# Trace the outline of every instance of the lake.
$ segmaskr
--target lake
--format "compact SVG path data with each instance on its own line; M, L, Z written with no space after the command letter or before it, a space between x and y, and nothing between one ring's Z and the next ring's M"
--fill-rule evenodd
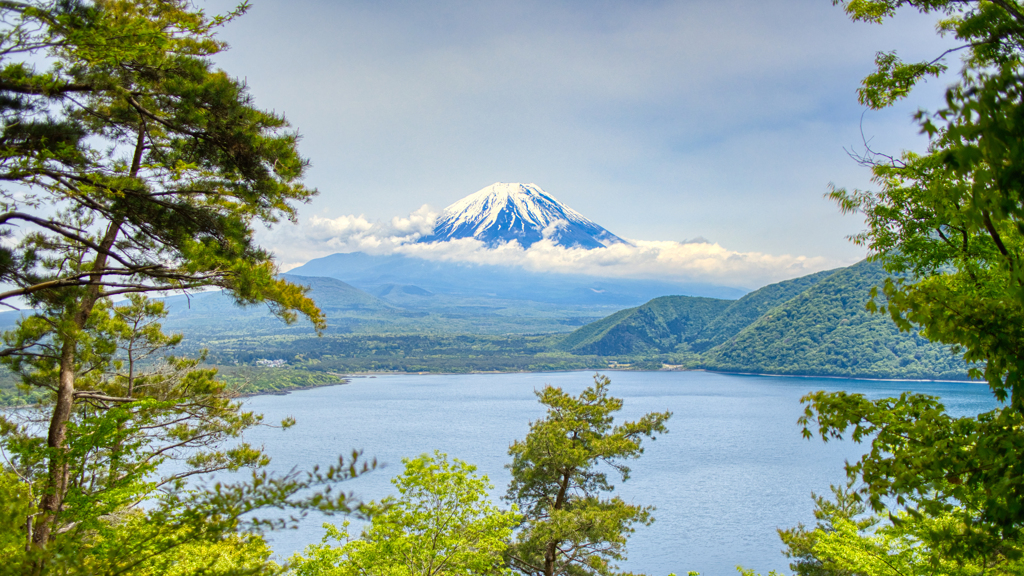
M803 439L796 421L801 413L800 396L815 390L846 390L881 399L908 390L940 396L952 414L974 414L997 407L986 385L978 383L882 381L732 375L701 372L609 372L612 395L625 399L620 418L632 419L651 411L673 411L668 433L646 444L646 453L633 463L630 481L615 484L624 500L656 507L654 525L638 528L629 543L629 559L621 568L658 576L695 570L706 576L734 574L737 564L767 574L770 569L790 571L775 529L813 523L811 491L827 495L830 484L844 483L843 461L858 458L865 447L851 443ZM283 471L335 462L356 447L386 466L342 485L363 499L379 499L391 493L389 479L402 471L401 459L437 449L473 464L495 484L494 498L502 496L507 486L508 445L526 435L530 422L545 415L533 392L548 383L575 394L592 383L592 372L464 375L395 375L353 378L349 384L302 391L284 396L263 396L246 399L247 408L265 414L271 424L291 415L299 422L288 430L261 428L248 432L246 440L263 445L272 459L271 470ZM272 533L269 538L278 557L284 558L321 538L323 517L307 519L298 530Z

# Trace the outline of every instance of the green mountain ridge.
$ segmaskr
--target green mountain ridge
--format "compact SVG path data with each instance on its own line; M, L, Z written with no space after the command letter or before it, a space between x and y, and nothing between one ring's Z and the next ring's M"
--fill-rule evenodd
M932 342L915 333L900 332L887 315L870 313L866 308L871 288L882 284L887 276L878 263L861 262L848 268L840 269L788 301L774 308L730 339L707 353L702 359L701 366L711 370L797 375L805 374L867 378L966 379L968 366L945 345Z
M882 284L887 276L879 264L864 261L849 267L819 273L767 286L734 301L676 296L657 298L639 307L624 310L572 332L556 348L573 354L642 359L672 354L688 367L728 372L870 378L968 379L967 365L946 346L928 341L916 333L901 333L887 315L870 313L866 308L871 288Z
M576 354L593 354L607 356L621 356L663 354L678 352L702 352L723 343L754 322L770 309L787 301L834 272L833 270L773 284L746 295L738 300L729 300L680 296L666 296L654 299L638 307L620 311L608 317L584 326L570 334L560 344L558 349Z
M703 352L723 343L757 320L772 308L786 302L837 271L829 270L769 285L748 294L733 302L702 331L699 337L690 342L692 351Z
M675 352L678 347L697 337L708 324L730 306L731 301L711 298L679 296L664 296L650 301L638 307L624 310L574 331L559 344L560 349L575 354L609 356L666 353Z

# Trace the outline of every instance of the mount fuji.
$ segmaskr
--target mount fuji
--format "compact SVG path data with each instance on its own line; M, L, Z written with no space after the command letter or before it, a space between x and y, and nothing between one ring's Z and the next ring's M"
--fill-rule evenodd
M448 206L438 220L432 234L421 238L418 242L441 242L464 238L476 238L491 247L514 241L526 248L547 237L560 247L594 249L627 242L562 203L534 184L508 183L495 183Z

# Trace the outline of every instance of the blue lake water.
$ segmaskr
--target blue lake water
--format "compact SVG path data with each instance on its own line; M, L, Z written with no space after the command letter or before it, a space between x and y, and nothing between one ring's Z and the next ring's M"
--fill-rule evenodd
M646 453L633 463L630 481L615 483L624 500L656 507L654 525L638 528L629 543L629 559L621 568L656 576L695 570L706 576L737 574L737 564L767 574L771 569L790 571L775 529L813 522L811 492L828 493L829 484L844 483L843 461L858 458L865 447L851 443L803 439L796 421L802 412L799 397L814 390L848 390L879 399L909 390L940 396L952 414L974 414L994 408L997 404L984 384L853 380L729 375L701 372L610 372L612 394L626 401L619 417L630 420L650 411L673 411L668 434L646 444ZM265 414L269 423L292 415L299 423L288 430L261 428L247 434L248 441L264 445L272 459L271 470L283 471L333 463L356 447L386 466L342 485L364 500L379 499L391 493L390 478L402 471L401 459L437 449L478 466L496 487L494 497L504 494L508 481L508 445L526 435L530 422L545 415L533 392L548 383L575 394L593 382L591 372L469 375L400 375L352 379L350 384L303 391L284 396L263 396L246 399L247 408ZM272 533L269 538L278 557L284 558L321 538L323 517L306 519L299 530Z

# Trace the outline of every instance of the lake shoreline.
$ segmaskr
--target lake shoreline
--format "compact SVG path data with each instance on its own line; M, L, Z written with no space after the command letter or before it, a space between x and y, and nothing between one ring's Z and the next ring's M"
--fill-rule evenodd
M685 372L717 374L746 377L767 377L813 379L848 380L871 382L943 383L971 383L987 385L986 381L978 380L935 379L911 379L856 377L825 375L778 374L766 373L736 372L699 369L680 369L640 370L624 368L602 369L529 370L507 371L432 372L377 371L359 372L352 372L337 375L342 380L338 382L304 386L272 391L264 391L239 394L238 397L273 396L282 396L300 391L351 384L351 379L374 378L381 376L437 376L523 374L560 374L577 372L582 373L640 373L644 372L655 373L674 373Z

